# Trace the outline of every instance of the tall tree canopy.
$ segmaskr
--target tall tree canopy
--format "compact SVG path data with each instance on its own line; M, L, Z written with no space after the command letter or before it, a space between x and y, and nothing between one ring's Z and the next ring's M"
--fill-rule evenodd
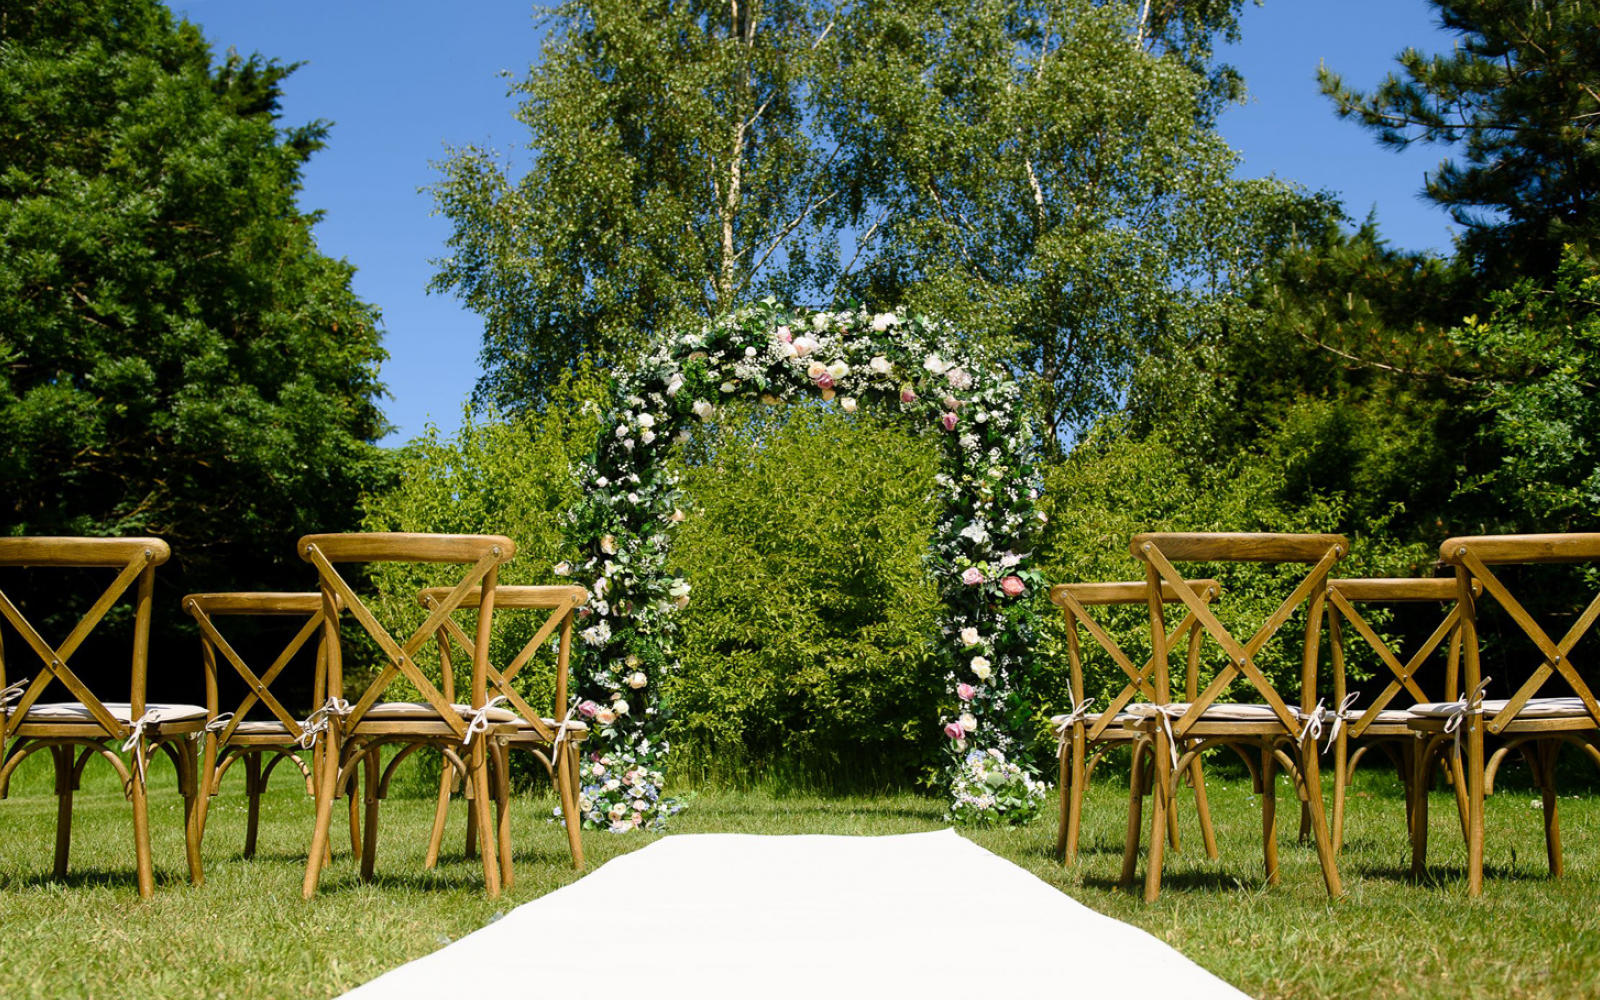
M1386 145L1401 148L1417 143L1444 145L1460 158L1446 158L1426 181L1426 195L1449 210L1466 229L1464 247L1486 275L1508 282L1512 274L1550 275L1555 269L1565 243L1591 244L1600 221L1600 4L1590 0L1432 0L1444 28L1460 34L1460 43L1450 54L1426 56L1412 47L1399 55L1401 74L1391 74L1369 94L1350 89L1337 74L1323 68L1321 82L1342 116L1355 117Z
M157 534L172 541L176 571L207 587L272 585L292 562L295 532L355 525L358 496L379 468L374 440L386 427L379 409L377 311L351 292L351 266L317 252L308 215L294 204L303 164L325 139L324 122L285 130L276 125L281 81L294 67L230 54L216 65L199 31L152 0L0 0L0 428L0 533Z
M1248 276L1307 201L1278 183L1232 181L1233 155L1213 129L1217 112L1239 93L1236 74L1212 63L1212 42L1235 33L1238 0L1151 3L1132 0L985 0L981 3L766 0L733 2L583 0L560 7L541 62L518 87L533 160L524 174L484 149L460 148L446 162L434 195L455 228L433 287L458 294L485 318L483 394L511 408L537 403L557 372L582 355L622 360L651 330L724 311L763 293L821 305L853 297L939 312L980 338L1008 345L1039 377L1051 430L1062 431L1117 403L1133 360L1153 339L1198 323L1207 305Z

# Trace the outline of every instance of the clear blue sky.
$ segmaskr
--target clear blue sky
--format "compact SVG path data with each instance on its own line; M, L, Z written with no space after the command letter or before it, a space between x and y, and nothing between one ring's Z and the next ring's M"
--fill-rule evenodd
M521 79L539 56L538 10L526 0L477 0L447 4L414 0L167 0L172 10L199 24L219 55L229 47L303 65L285 84L284 122L333 121L330 143L309 162L300 205L327 213L315 232L322 250L355 264L357 294L382 307L389 359L382 372L392 397L383 406L396 430L384 443L399 444L433 422L450 433L478 375L479 320L452 297L425 293L434 258L442 255L448 229L420 188L430 184L447 145L477 142L525 159L525 131L513 120L506 71ZM1338 120L1316 89L1315 70L1323 61L1357 87L1369 88L1394 66L1393 56L1409 44L1428 51L1447 49L1453 40L1436 27L1423 0L1268 0L1263 7L1246 7L1242 43L1227 50L1224 57L1242 70L1251 92L1250 102L1225 114L1223 132L1243 157L1243 175L1273 175L1339 196L1357 219L1375 209L1385 234L1400 248L1449 250L1452 230L1445 214L1419 200L1423 174L1437 163L1441 151L1426 149L1398 154L1379 148L1358 125Z

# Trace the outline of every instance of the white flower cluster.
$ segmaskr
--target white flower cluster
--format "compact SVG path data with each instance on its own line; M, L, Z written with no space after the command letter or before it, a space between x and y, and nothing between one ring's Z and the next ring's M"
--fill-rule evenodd
M837 402L848 413L867 401L941 437L946 455L937 485L945 507L928 558L946 602L951 694L959 712L945 724L957 773L969 747L1011 752L1021 738L1003 712L1032 640L1023 607L1040 583L1025 562L1039 488L1028 457L1036 441L1020 422L1020 388L1003 365L965 350L945 324L896 313L791 311L767 300L695 331L663 338L635 367L618 377L615 407L592 460L577 471L586 493L572 513L572 533L586 557L570 569L595 595L580 633L584 651L580 709L594 724L585 771L586 823L617 831L660 821L676 807L659 793L666 748L654 698L656 676L674 670L675 615L690 605L691 583L665 573L671 531L684 517L678 484L665 470L665 450L686 435L689 423L714 419L724 401L742 396L775 405L803 397ZM625 761L634 781L594 774L596 767L612 771Z

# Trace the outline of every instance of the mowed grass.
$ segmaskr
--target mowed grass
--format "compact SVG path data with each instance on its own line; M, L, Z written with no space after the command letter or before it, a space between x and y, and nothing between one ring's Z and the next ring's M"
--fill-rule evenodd
M545 822L553 800L528 795L516 802L516 882L499 901L483 897L479 864L462 856L463 808L455 805L444 861L431 873L420 864L433 803L427 798L396 798L384 803L376 882L360 884L343 842L314 902L301 901L300 888L313 811L300 786L281 773L265 806L258 856L243 860L244 801L233 781L213 803L206 841L207 884L189 886L183 862L180 805L168 767L153 771L152 820L158 884L155 900L141 903L134 887L129 810L107 768L92 766L77 803L71 874L63 883L50 880L55 806L43 758L26 764L0 808L0 979L7 997L287 998L332 996L479 928L515 906L574 881L561 828ZM1325 897L1313 849L1294 843L1298 812L1285 783L1280 785L1281 881L1269 888L1261 880L1259 803L1244 780L1208 780L1222 857L1205 860L1188 794L1182 799L1184 850L1170 855L1165 892L1154 906L1116 888L1127 801L1110 774L1091 790L1079 862L1067 870L1052 858L1054 815L1023 829L969 831L970 838L1102 912L1144 928L1250 994L1266 997L1600 997L1600 802L1590 795L1561 799L1568 875L1547 879L1536 794L1504 788L1487 810L1489 878L1483 898L1468 900L1461 875L1464 856L1452 800L1441 791L1433 798L1430 879L1409 881L1402 803L1385 775L1360 776L1352 798L1342 870L1349 896L1335 903ZM827 798L765 791L700 791L673 832L896 834L941 828L942 803L914 795ZM556 935L559 942L529 942L556 963L585 961L585 941L604 942L607 913L578 914L596 933ZM652 842L654 836L589 834L584 838L592 867ZM1071 991L1071 968L1097 959L1072 955L1068 939L1059 954L1038 957L1061 967L1063 993ZM952 938L981 942L983 913L952 916ZM960 872L950 873L952 906L964 897Z

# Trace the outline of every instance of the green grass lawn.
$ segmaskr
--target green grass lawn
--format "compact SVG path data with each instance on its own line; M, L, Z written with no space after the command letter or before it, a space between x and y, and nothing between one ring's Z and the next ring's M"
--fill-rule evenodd
M202 888L186 884L180 806L168 767L153 773L152 815L158 884L155 900L140 902L134 885L129 812L107 768L93 766L78 799L71 876L63 883L49 881L55 808L44 757L26 765L0 809L0 982L7 997L289 998L330 996L479 928L512 907L572 881L562 830L543 821L552 802L529 797L517 801L516 885L497 902L483 897L479 864L461 857L463 807L456 805L445 859L435 873L420 867L432 801L400 797L385 803L376 883L361 885L342 846L315 902L304 903L299 890L313 813L294 781L280 780L264 809L259 855L243 861L244 802L235 782L214 802L206 842L207 882ZM1460 873L1464 857L1452 802L1441 792L1432 803L1432 880L1419 885L1408 880L1402 804L1384 775L1370 775L1354 790L1342 869L1349 897L1336 903L1326 899L1312 848L1292 843L1298 811L1281 784L1282 882L1269 889L1260 880L1259 808L1247 782L1214 778L1209 784L1222 854L1218 863L1205 860L1187 797L1183 801L1185 849L1171 857L1164 896L1150 907L1115 887L1126 801L1109 776L1091 791L1079 864L1069 871L1053 861L1054 815L1024 829L976 831L967 836L1102 912L1143 927L1250 994L1274 997L1600 997L1600 803L1592 795L1562 800L1568 876L1547 880L1536 795L1504 787L1487 808L1489 878L1482 899L1468 901ZM703 791L674 824L674 832L892 834L941 827L941 803L913 795L827 798L760 791ZM652 836L586 834L591 867L645 845ZM580 953L551 953L551 961L573 961Z

